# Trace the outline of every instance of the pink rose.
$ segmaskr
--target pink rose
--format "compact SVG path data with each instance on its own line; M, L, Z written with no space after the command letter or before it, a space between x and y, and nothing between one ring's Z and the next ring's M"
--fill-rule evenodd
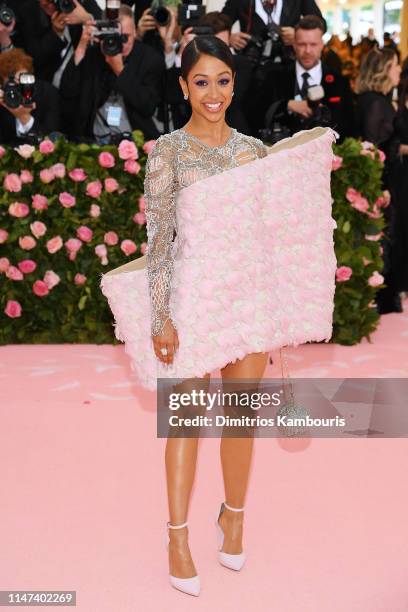
M126 256L128 256L135 252L137 249L136 245L132 240L126 239L121 242L120 248Z
M343 158L340 156L335 155L333 156L332 165L332 170L335 171L339 169L342 165L343 161Z
M10 265L5 273L8 278L15 281L23 280L24 277L21 271L16 267L12 265Z
M380 234L372 235L365 235L365 239L371 241L379 241L383 234L383 232L378 233Z
M32 207L36 210L44 210L48 208L48 201L47 197L44 196L39 194L35 194L37 195L32 196Z
M27 259L18 263L18 267L22 273L27 274L32 273L37 267L37 265L33 260Z
M0 272L2 273L6 272L10 265L10 262L8 258L6 257L1 257L0 260Z
M96 255L101 259L101 264L103 265L107 265L108 263L107 253L107 249L105 244L98 244L100 245L96 245L95 250Z
M29 225L31 226L30 227L31 231L35 237L37 239L43 236L46 232L47 228L45 224L40 221L36 221Z
M20 174L20 179L23 185L24 184L32 183L34 178L32 174L32 173L27 170L22 170Z
M374 271L372 275L370 276L368 280L368 284L373 287L377 287L382 284L384 283L384 278L378 271Z
M0 146L0 158L1 158L5 155L6 151L4 147Z
M104 182L105 190L109 193L111 193L117 190L119 186L118 182L113 178L106 178Z
M80 226L77 230L76 234L79 239L85 242L89 242L92 240L93 232L89 227L85 226Z
M85 275L78 273L77 272L74 278L74 283L77 285L81 285L85 283L87 278Z
M59 283L61 279L60 278L55 272L51 270L47 270L45 273L44 277L44 281L48 288L50 290Z
M53 172L55 177L61 179L65 177L66 173L66 169L64 164L62 163L57 163L50 167Z
M138 158L138 151L136 146L134 142L129 140L122 140L120 143L118 148L119 156L122 160L127 160L132 159L134 160Z
M48 294L49 290L45 282L41 280L36 280L33 285L32 287L33 291L34 294L40 297L42 297Z
M55 253L62 248L63 244L62 237L58 235L54 237L47 241L46 245L47 249L50 254L54 254Z
M141 168L141 165L133 159L129 159L125 161L124 166L125 171L129 173L130 174L138 174Z
M140 196L138 200L139 210L141 212L145 212L145 207L146 201L145 203L145 198L142 194L142 196Z
M76 198L72 195L67 192L62 192L59 196L59 201L62 205L62 206L66 208L73 207L76 203Z
M86 180L87 179L87 175L86 174L82 168L76 168L69 172L69 177L75 182L81 182Z
M17 147L15 149L21 157L25 159L29 159L35 151L35 147L31 145L28 144L24 144Z
M156 140L150 140L145 142L142 148L143 148L144 152L148 155L154 147Z
M360 192L351 187L349 187L346 192L346 198L351 204L359 198L362 197Z
M20 218L25 217L29 214L30 210L27 204L23 203L15 202L11 204L10 204L8 208L9 215Z
M102 190L102 183L98 180L88 183L87 187L86 192L87 195L94 198L98 198L101 194Z
M8 233L6 230L2 229L0 229L0 244L5 243L7 239L9 234Z
M46 168L40 171L40 180L45 184L47 184L51 182L55 179L54 171L50 168Z
M352 207L361 212L367 212L369 208L369 204L367 199L361 196L351 203Z
M373 209L373 211L369 212L367 212L367 215L371 218L380 218L382 214L380 209L374 204Z
M49 154L54 152L55 148L54 144L51 140L45 139L47 140L44 140L40 143L39 148L40 152L44 154Z
M336 269L336 280L339 282L343 282L349 280L352 275L352 270L350 267L346 266L342 266Z
M21 191L22 187L22 185L20 177L15 173L11 173L7 175L6 176L3 183L5 189L10 192L17 192Z
M107 245L112 246L116 245L118 242L119 238L116 232L112 231L110 231L104 234L104 241Z
M8 300L8 301L4 310L5 314L11 318L16 318L21 316L22 308L19 302L14 300Z
M384 152L380 149L378 149L379 159L381 163L385 163L384 162L386 158L386 156Z
M111 153L107 152L101 152L98 157L98 160L101 167L106 168L111 168L115 166L115 159L113 155Z
M139 224L140 226L145 224L146 222L146 217L144 212L138 212L133 216L133 220L134 222Z
M19 238L19 245L21 249L25 250L29 250L33 249L36 245L37 244L35 239L31 236L27 235L24 236Z
M147 252L147 244L146 242L142 242L140 246L140 250L143 255Z
M96 204L92 204L90 208L90 216L91 216L95 218L100 216L100 206Z
M69 259L72 261L76 260L77 253L82 246L82 241L77 238L71 238L65 242L65 246L68 252Z

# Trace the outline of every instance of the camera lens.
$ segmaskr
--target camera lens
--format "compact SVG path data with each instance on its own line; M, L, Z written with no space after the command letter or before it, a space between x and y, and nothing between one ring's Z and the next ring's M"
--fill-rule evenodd
M122 52L122 45L121 34L111 34L104 37L101 43L101 49L103 54L107 56L114 56Z
M15 14L14 13L9 7L5 6L1 6L0 9L0 21L4 26L8 27L12 22L15 18Z
M58 12L69 13L73 12L75 9L75 5L72 0L56 0L56 2L55 2Z
M10 78L6 83L4 87L4 94L3 98L5 105L9 107L14 109L19 107L23 102L23 97L20 90L19 86L14 79L15 78Z

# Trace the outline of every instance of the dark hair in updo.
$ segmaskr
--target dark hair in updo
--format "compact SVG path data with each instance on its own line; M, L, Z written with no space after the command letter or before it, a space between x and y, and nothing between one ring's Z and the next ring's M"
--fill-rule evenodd
M236 71L234 57L228 45L221 39L213 35L201 35L197 36L187 44L182 53L181 62L181 75L186 82L188 75L203 53L216 58L225 63L231 70L233 75L234 75Z

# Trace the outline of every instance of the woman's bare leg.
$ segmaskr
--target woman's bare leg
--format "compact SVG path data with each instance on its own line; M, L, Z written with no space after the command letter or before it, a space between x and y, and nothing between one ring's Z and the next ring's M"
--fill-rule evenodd
M220 445L220 452L223 474L226 503L235 508L244 507L252 456L254 439L250 436L245 438L222 437ZM241 360L226 366L221 370L223 381L223 389L233 388L233 379L251 379L260 381L263 377L269 353L251 353ZM230 554L238 554L242 552L243 517L245 512L235 512L225 508L221 515L219 522L224 532L224 542L222 550Z
M195 475L199 438L168 437L165 452L165 458L169 514L169 522L173 525L178 525L187 521L191 492ZM188 543L188 526L180 529L169 529L170 542L169 547L169 567L171 575L182 578L192 577L197 574L196 568L192 559ZM210 376L209 374L201 379L191 379L173 387L175 392L188 392L194 389L203 388L208 390ZM198 414L197 408L194 414Z

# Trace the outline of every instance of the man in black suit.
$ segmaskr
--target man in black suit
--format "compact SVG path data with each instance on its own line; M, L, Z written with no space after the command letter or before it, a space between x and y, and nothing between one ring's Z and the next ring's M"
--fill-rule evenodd
M22 0L18 13L19 27L25 50L33 58L36 75L40 78L48 81L59 87L63 71L71 56L82 34L82 25L91 18L100 19L103 13L95 0L73 0L76 9L70 13L63 13L56 10L55 3L51 0Z
M3 89L0 92L0 143L12 146L25 143L29 140L31 135L44 136L60 129L60 107L58 90L46 81L36 80L32 105L26 106L21 104L16 108L8 107L3 96ZM3 88L8 80L10 69L18 83L21 73L33 73L33 63L32 58L25 54L22 49L12 49L0 54L0 80Z
M156 51L137 40L133 15L130 7L122 5L119 14L122 33L126 38L121 52L114 56L106 55L98 44L90 45L93 26L90 21L85 27L81 39L63 75L60 89L65 110L71 110L69 135L76 140L87 139L102 143L107 141L116 135L138 129L142 131L146 139L156 139L160 134L152 118L161 97L165 66L163 57Z
M296 27L294 46L296 57L295 64L288 66L282 79L278 82L270 83L270 87L275 90L273 106L274 116L280 123L288 127L292 134L303 129L308 129L317 125L330 125L340 134L341 138L355 135L355 124L353 99L351 90L348 80L337 72L327 67L321 60L321 56L324 44L322 38L325 28L323 23L317 16L305 16ZM259 111L265 114L265 106Z
M264 3L259 0L226 0L222 12L230 17L232 24L239 20L241 32L231 34L231 45L236 51L240 51L246 47L251 34L255 36L259 36L264 35L268 21L268 15L263 6ZM272 18L275 23L280 26L282 40L285 45L290 48L294 40L294 27L303 15L316 15L323 19L322 14L315 0L269 0L268 4L272 12Z

